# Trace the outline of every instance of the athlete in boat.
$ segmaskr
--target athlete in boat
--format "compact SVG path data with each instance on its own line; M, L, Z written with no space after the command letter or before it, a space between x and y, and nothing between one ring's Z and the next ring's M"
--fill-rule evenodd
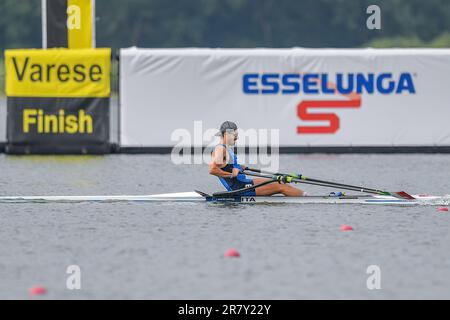
M242 172L246 167L238 163L237 157L232 150L238 137L237 124L226 120L220 127L220 131L217 135L221 137L220 143L212 150L212 160L209 166L209 173L218 177L220 181L228 191L236 190L265 182L269 179L260 178L250 179ZM304 192L287 184L281 183L271 183L243 193L242 195L251 196L268 196L276 194L282 194L286 196L303 196Z

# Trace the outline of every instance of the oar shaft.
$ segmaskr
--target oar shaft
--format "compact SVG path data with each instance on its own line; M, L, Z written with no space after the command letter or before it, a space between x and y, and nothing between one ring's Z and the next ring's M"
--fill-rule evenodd
M367 193L376 194L381 195L383 191L373 190L365 188L354 186L344 186L333 184L334 183L319 182L307 180L292 178L291 181L292 182L307 184L323 187L334 188L338 187L342 189ZM267 175L263 174L251 173L246 172L245 174L246 174L250 176L269 179L273 179L275 177L272 175Z
M270 174L272 179L277 178L277 176L284 176L291 177L289 182L293 182L309 184L327 187L337 187L343 189L361 192L375 194L380 195L391 196L402 199L411 200L416 199L411 195L403 191L395 192L389 192L377 189L351 185L333 182L323 180L308 178L300 175L300 179L296 178L293 175L280 173L273 173L259 169L245 168L246 174L253 175L253 174L246 173L249 171L255 172L260 174L263 173Z
M340 183L322 180L304 177L302 175L300 179L295 178L295 182L301 183L312 182L317 183L317 185L334 187L337 187L349 190L362 192L375 194L386 195L391 194L388 192L376 189ZM250 171L267 174L280 175L286 175L291 176L293 175L281 173L274 173L263 170L247 168L246 171ZM308 183L311 184L313 183Z

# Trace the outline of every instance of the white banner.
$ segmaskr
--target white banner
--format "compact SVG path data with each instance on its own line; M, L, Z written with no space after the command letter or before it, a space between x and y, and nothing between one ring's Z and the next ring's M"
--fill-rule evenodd
M155 147L180 145L179 133L187 130L193 136L191 141L182 141L183 145L208 145L211 134L204 134L209 129L219 127L222 122L228 120L236 122L242 130L279 130L279 145L296 147L309 146L450 146L450 49L187 49L130 49L121 49L120 58L121 147ZM256 145L262 141L247 141L247 145Z

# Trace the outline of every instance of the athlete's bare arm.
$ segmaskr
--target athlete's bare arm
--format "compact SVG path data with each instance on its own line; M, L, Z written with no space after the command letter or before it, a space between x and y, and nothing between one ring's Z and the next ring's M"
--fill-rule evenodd
M230 173L223 170L221 169L226 166L226 158L227 152L225 147L220 145L214 149L214 150L212 154L212 159L209 165L209 174L220 177L230 177L231 175ZM238 169L234 168L233 171L233 176L235 177L239 173Z

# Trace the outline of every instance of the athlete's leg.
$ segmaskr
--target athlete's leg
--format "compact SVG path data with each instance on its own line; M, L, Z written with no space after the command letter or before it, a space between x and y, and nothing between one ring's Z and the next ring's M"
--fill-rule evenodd
M280 193L286 196L303 196L304 192L301 190L291 186L287 184L281 184L277 182L273 182L273 183L262 186L255 189L256 195L259 196L270 196L276 194L280 194ZM268 180L269 179L257 178L253 180L255 185L259 184Z

